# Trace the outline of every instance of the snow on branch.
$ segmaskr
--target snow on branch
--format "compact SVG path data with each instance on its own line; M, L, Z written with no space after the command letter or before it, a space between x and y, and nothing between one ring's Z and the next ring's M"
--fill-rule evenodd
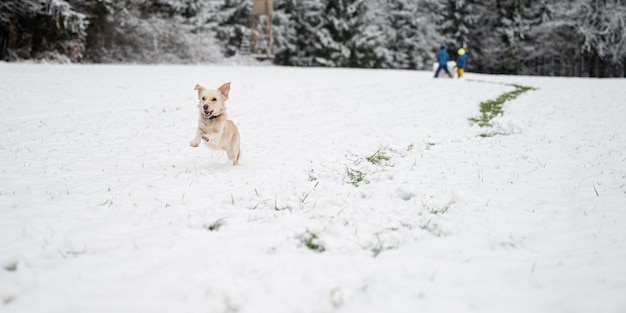
M72 33L77 34L80 36L85 36L88 23L86 15L72 10L71 6L68 2L61 0L46 0L44 8L44 12L55 20L58 28L62 28Z

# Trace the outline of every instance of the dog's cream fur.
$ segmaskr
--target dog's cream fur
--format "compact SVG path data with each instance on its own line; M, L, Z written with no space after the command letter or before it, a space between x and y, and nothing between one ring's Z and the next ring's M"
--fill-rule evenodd
M230 89L230 82L222 85L216 90L209 90L197 84L194 89L198 91L198 97L199 101L198 106L199 112L198 127L195 138L191 140L190 145L193 147L197 147L202 139L208 147L215 149L220 149L225 150L230 160L236 165L239 163L240 155L240 135L238 129L233 121L227 119L226 108L224 104L228 97Z

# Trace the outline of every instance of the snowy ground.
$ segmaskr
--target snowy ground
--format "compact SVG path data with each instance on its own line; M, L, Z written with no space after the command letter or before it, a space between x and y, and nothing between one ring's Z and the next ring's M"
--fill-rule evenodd
M432 79L432 73L411 71L219 66L105 66L0 64L0 312L574 312L626 312L626 80L520 77L467 74L467 80ZM242 132L242 157L240 165L233 168L224 153L189 147L197 120L195 83L215 87L232 80L229 114ZM471 124L468 119L479 116L479 103L515 89L506 83L538 87L505 104L504 111L487 130Z

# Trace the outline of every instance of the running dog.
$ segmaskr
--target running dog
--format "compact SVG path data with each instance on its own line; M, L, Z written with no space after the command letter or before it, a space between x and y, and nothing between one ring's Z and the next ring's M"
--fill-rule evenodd
M197 132L195 136L190 142L191 147L197 147L202 139L207 146L213 149L221 149L226 151L228 157L236 166L239 162L240 156L240 135L237 127L232 120L227 119L225 103L228 98L230 87L230 82L222 85L216 90L209 90L196 83L194 90L197 90L199 102L198 105L199 115Z

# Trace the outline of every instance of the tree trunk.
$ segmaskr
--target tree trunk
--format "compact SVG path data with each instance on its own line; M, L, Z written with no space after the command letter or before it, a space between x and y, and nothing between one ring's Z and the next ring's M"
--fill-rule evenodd
M12 6L12 11L9 20L8 35L6 51L10 51L16 48L17 40L17 28L18 18L16 9L17 5L16 2L20 0L14 0Z
M600 58L598 53L596 52L598 51L594 51L593 55L592 72L592 77L599 78L600 76Z

